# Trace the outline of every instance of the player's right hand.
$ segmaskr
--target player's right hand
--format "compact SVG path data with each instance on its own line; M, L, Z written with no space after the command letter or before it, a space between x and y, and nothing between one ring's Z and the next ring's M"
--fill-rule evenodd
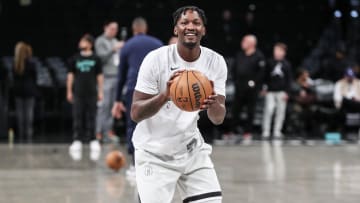
M67 92L67 101L71 103L73 102L73 96L72 92Z
M166 94L167 97L170 98L170 88L172 84L173 83L175 78L182 74L185 70L183 69L184 70L179 70L174 72L171 76L167 83Z
M114 104L111 112L113 117L117 119L121 119L123 115L123 112L126 112L126 108L122 102L115 102Z

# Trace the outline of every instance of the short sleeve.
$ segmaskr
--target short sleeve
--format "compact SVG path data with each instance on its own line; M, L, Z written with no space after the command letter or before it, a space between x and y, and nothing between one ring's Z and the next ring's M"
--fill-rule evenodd
M214 81L214 90L216 94L226 96L226 89L227 71L228 71L226 62L222 56L220 56L219 55L218 60L215 64L216 64L216 67L214 67L218 70L215 77Z
M159 75L157 70L159 70L158 63L156 59L156 56L154 52L150 52L144 59L140 67L139 71L136 85L135 90L147 94L154 95L159 93L158 81Z
M76 64L75 65L76 61L76 58L77 57L73 56L69 58L68 61L68 73L75 73L76 69L76 66L75 68Z

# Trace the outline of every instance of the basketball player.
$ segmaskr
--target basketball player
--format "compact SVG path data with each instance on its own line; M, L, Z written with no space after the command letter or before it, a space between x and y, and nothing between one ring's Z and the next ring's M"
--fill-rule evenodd
M131 112L132 119L138 123L133 135L133 143L135 147L135 156L136 178L140 198L142 203L171 203L177 185L183 202L197 202L220 203L222 198L221 190L213 164L210 158L212 147L205 144L197 126L198 112L186 112L179 109L169 98L169 88L173 81L184 69L191 69L200 71L213 81L214 94L208 97L200 108L207 112L209 119L215 124L222 124L226 113L225 102L225 84L227 77L227 67L223 57L210 49L200 46L200 42L205 33L206 18L203 10L193 6L188 6L177 9L173 14L174 22L174 33L178 38L178 43L162 47L151 52L146 56L141 65L133 97Z

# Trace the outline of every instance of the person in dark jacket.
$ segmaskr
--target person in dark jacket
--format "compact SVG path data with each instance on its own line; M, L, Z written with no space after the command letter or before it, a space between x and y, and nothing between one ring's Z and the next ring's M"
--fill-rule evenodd
M116 99L113 106L112 113L113 116L118 119L122 117L124 112L126 120L126 130L127 146L129 155L132 156L134 155L134 147L132 143L132 138L133 132L137 124L131 119L130 114L132 99L137 79L140 66L145 56L150 52L162 46L163 44L160 40L152 36L146 34L148 27L147 23L145 19L141 17L136 17L132 23L132 27L133 37L128 40L125 44L120 54L120 59L117 88ZM126 173L129 176L134 176L135 173L135 169L133 165L133 161ZM123 90L126 85L126 91L123 96Z
M275 111L275 120L273 130L273 134L274 138L279 139L283 138L281 132L283 125L286 113L286 108L290 90L292 78L291 67L290 63L285 58L287 50L286 44L282 43L275 43L273 50L273 57L268 60L264 76L264 85L262 94L265 95L265 102L263 122L262 131L262 139L269 139L270 135L272 117Z
M233 127L235 132L236 132L240 124L240 113L243 108L247 108L246 109L247 116L244 125L244 139L251 139L251 134L253 130L253 121L255 110L256 103L262 82L263 74L264 69L266 64L264 55L261 51L257 49L257 38L253 35L245 35L241 43L242 51L237 54L235 60L233 71L234 80L235 86L235 98L232 105L232 112L234 123Z
M14 83L13 90L14 92L17 124L18 129L17 133L21 139L25 137L29 139L33 136L33 125L34 115L35 99L37 92L37 74L35 65L33 61L31 60L32 56L32 48L30 45L23 42L18 42L16 45L15 50L13 70Z

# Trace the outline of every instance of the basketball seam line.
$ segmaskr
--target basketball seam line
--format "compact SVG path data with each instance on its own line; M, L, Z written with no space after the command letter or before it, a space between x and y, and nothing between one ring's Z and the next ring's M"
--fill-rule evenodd
M174 89L175 89L175 103L178 104L177 98L176 94L177 96L177 87L183 75L184 74L181 74L179 79L178 80Z
M189 84L188 75L189 71L185 72L188 74L186 74L187 76L186 80L187 79L188 93L189 97L192 110L194 110L192 103L190 92Z

